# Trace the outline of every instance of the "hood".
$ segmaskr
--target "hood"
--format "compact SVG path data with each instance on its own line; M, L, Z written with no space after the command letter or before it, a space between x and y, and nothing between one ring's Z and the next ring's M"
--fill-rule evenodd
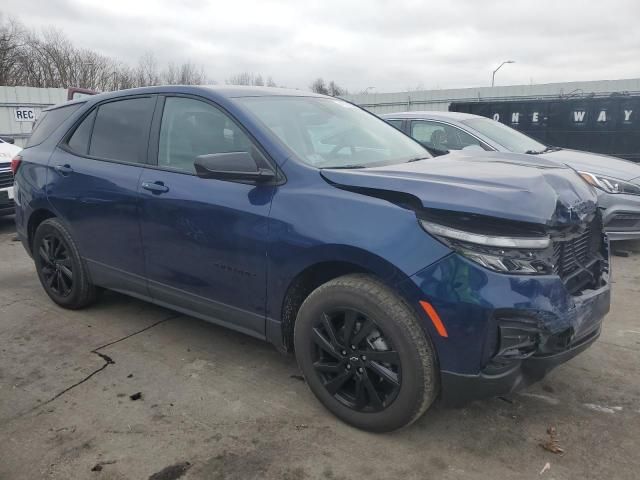
M370 195L391 198L401 195L412 197L413 203L419 202L419 207L471 213L550 226L561 226L579 223L596 209L597 196L595 190L580 178L573 170L546 159L533 159L528 155L488 152L470 158L466 156L447 156L388 166L359 169L323 169L320 174L329 182L339 187Z
M580 151L567 149L559 150L538 155L540 156L561 163L566 164L575 169L581 171L585 171L612 177L627 181L638 178L640 178L640 166L636 163L611 156Z

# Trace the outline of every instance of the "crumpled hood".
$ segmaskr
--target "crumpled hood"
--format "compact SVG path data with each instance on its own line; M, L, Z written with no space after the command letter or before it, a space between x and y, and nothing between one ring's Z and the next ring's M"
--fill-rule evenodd
M407 194L417 199L424 208L447 210L484 215L551 226L559 226L579 223L596 209L597 196L595 191L572 170L549 160L533 158L529 155L509 154L494 152L478 153L472 157L451 155L396 165L359 169L322 169L321 174L327 181L340 187L375 196L386 192Z
M539 155L539 156L567 165L577 170L589 172L609 176L623 180L628 181L633 179L640 178L640 165L634 162L611 156L580 151L567 149L553 151Z

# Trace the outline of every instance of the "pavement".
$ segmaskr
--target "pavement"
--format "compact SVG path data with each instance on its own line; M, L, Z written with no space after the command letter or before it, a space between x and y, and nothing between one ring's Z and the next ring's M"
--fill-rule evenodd
M286 480L393 479L638 479L640 467L640 253L613 258L613 304L600 339L584 353L553 371L544 381L517 395L476 402L462 409L433 408L411 427L391 434L369 434L347 426L325 411L307 388L292 357L279 354L270 345L214 325L114 293L106 293L97 305L82 311L66 311L52 304L40 286L31 260L15 237L12 217L0 218L0 479L186 479L281 479ZM548 428L556 428L555 443L564 453L551 453L539 445L549 440ZM625 249L640 251L638 244L628 244Z

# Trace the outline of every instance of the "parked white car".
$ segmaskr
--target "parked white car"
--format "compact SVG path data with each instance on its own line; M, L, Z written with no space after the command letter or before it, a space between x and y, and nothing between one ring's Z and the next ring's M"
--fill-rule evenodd
M0 138L0 216L12 214L14 211L13 188L13 175L10 167L12 158L15 156L23 149Z

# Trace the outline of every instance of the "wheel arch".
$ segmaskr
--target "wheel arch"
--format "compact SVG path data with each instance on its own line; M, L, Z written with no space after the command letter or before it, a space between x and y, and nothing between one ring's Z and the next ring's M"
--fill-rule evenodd
M51 218L58 218L51 210L44 208L40 208L33 211L29 217L27 224L27 238L28 242L29 252L33 254L33 240L35 232L40 224L44 221Z
M341 276L356 273L361 273L369 275L377 279L396 291L404 300L409 301L398 288L394 288L409 278L406 274L386 260L365 250L352 247L334 245L321 248L314 252L312 259L286 275L287 281L279 281L274 283L285 286L278 292L274 292L275 301L273 306L280 309L271 313L279 320L281 336L280 342L273 342L287 352L293 352L293 331L299 308L310 293L323 284ZM308 251L305 257L309 258Z

